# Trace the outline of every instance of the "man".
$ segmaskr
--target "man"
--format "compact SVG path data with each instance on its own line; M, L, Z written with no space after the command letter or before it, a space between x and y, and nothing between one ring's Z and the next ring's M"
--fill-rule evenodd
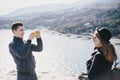
M14 35L13 37L13 41L9 44L9 50L16 64L17 70L17 80L37 80L37 77L35 71L35 61L34 57L32 53L32 51L42 51L43 47L42 40L41 41L40 31L36 31L35 33L31 33L29 36L28 40L25 42L23 41L24 33L24 29L25 31L23 24L19 22L17 23L12 24L12 25L11 29ZM31 43L34 38L35 37L37 41L37 45Z

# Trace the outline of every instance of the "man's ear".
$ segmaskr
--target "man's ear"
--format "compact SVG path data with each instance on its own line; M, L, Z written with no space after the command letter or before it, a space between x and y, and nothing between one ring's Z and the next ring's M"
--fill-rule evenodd
M17 30L12 30L13 33L17 32L15 31Z

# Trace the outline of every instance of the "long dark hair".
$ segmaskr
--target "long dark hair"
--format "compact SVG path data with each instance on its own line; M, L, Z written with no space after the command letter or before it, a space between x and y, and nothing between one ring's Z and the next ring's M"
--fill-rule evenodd
M107 43L100 37L98 33L96 33L96 36L98 36L100 41L101 41L101 48L103 53L105 57L108 61L112 62L117 59L117 56L114 45L110 43Z

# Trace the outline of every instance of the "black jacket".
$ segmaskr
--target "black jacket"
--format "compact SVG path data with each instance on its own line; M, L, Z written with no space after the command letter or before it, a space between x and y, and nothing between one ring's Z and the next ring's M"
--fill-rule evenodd
M87 69L89 80L104 80L103 77L104 79L107 75L111 70L113 63L114 62L110 62L107 60L106 59L104 55L100 49L98 48L96 48L94 52L93 52L91 56L93 57L87 61ZM105 80L107 80L106 78Z
M23 41L22 38L20 38L14 37L13 40L14 41L9 44L9 50L13 57L16 64L17 70L17 71L22 72L27 72L34 71L35 67L35 61L34 57L32 53L32 51L42 51L43 47L42 41L41 38L37 39L37 45L31 44L31 40L29 40L26 42Z

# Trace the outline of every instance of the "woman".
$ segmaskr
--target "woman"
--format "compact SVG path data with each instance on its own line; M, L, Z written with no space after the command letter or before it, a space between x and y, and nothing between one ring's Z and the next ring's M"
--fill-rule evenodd
M113 63L117 58L117 57L114 46L110 43L110 40L112 36L111 32L107 29L103 28L99 28L101 29L97 29L94 34L93 36L93 40L95 45L94 51L91 55L91 57L87 62L87 71L89 80L109 80L111 79L107 79L111 77L107 77L110 70L111 70Z

